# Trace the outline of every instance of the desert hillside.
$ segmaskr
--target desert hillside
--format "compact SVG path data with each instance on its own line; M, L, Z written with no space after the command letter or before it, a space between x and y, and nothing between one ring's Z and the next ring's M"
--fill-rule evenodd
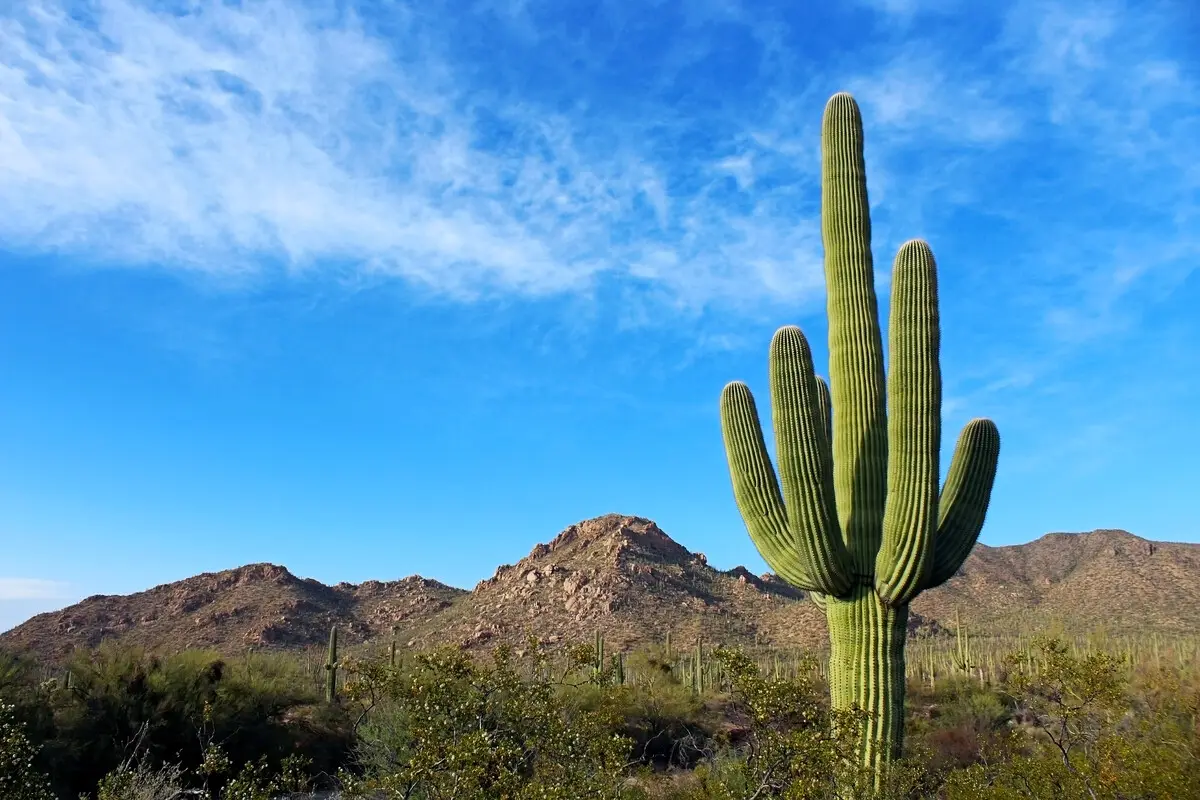
M797 591L770 575L756 575L742 567L719 571L645 518L612 514L574 524L468 592L414 575L399 581L328 585L294 576L282 566L257 564L197 576L126 596L93 596L60 611L40 614L1 636L0 645L53 660L108 639L169 650L199 646L233 654L247 649L299 649L321 646L335 623L348 646L390 634L394 626L403 645L417 647L446 643L481 648L503 641L520 644L530 632L550 642L580 641L600 628L614 647L626 648L647 641L662 641L669 629L678 642L690 642L700 635L712 642L820 646L826 635L823 615ZM1200 545L1152 542L1123 531L1100 530L1087 533L1052 533L1030 543L1005 547L977 546L958 576L915 601L912 628L917 635L938 633L957 609L979 633L1059 623L1079 631L1104 626L1115 632L1197 633L1200 622L1177 609L1200 607Z

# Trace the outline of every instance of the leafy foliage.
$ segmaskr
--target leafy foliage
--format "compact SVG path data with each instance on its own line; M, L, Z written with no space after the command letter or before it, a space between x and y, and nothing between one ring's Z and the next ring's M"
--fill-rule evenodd
M410 669L398 672L382 661L349 662L346 695L362 705L365 714L360 729L360 752L367 774L360 779L346 777L349 796L370 794L417 800L460 798L536 798L570 800L574 798L621 798L629 795L625 782L630 740L612 732L618 720L608 697L622 689L604 685L602 701L593 708L581 708L563 700L562 690L569 674L591 668L595 658L572 658L564 675L555 680L547 656L535 643L525 677L520 673L508 647L497 648L490 665L479 664L460 651L445 649L417 656Z
M0 659L0 796L7 800L72 800L82 793L95 800L273 800L283 793L341 786L345 796L422 800L511 798L646 800L843 800L847 798L967 800L1186 800L1200 794L1200 672L1185 660L1140 666L1047 639L1004 659L998 687L965 675L910 689L908 752L882 778L878 792L854 755L862 710L831 711L817 661L763 654L717 648L707 651L705 693L695 694L690 673L655 648L626 655L623 683L610 657L599 672L594 644L551 655L534 641L524 652L499 648L487 659L453 649L409 655L394 665L389 657L340 660L338 671L348 677L332 704L324 702L324 674L285 656L229 662L198 651L160 660L135 650L109 648L73 661L70 687L15 658Z
M34 763L38 748L29 741L23 726L15 718L15 706L0 703L0 796L8 800L48 800L53 797L47 776L36 769Z
M1012 671L1006 688L1016 700L1023 734L1030 746L1027 752L997 763L983 763L951 775L945 787L948 799L993 798L997 800L1051 798L1066 800L1160 800L1198 796L1200 768L1194 735L1190 744L1162 737L1171 721L1158 714L1135 720L1119 660L1099 652L1076 658L1059 639L1043 639L1034 644L1040 667L1035 671L1028 670L1029 653L1016 654L1007 660Z

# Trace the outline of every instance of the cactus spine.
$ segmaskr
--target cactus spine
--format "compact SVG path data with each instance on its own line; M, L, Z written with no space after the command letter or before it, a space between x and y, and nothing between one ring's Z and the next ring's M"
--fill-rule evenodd
M328 704L334 704L336 695L337 650L337 629L335 625L331 627L328 646L327 659L324 667L326 671L325 699Z
M872 715L859 734L862 762L876 769L899 754L902 742L905 681L904 651L909 602L921 592L952 578L974 546L983 524L994 479L1000 444L996 426L986 418L970 421L961 433L940 498L938 493L941 402L936 266L929 246L918 239L902 245L893 264L889 365L886 380L874 282L860 109L849 94L838 93L826 105L822 128L822 224L827 292L831 387L815 375L808 342L798 327L781 327L769 347L770 383L780 482L768 456L753 396L744 382L728 383L721 396L722 431L736 500L755 546L777 574L806 592L825 610L831 641L829 673L833 708L861 707Z

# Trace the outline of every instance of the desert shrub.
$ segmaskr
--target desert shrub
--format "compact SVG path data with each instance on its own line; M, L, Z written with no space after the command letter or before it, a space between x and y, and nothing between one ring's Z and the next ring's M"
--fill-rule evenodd
M856 756L857 731L864 712L830 712L810 665L796 670L797 678L764 678L755 662L740 650L719 649L712 655L722 667L723 687L730 697L729 713L745 718L746 727L725 731L721 748L695 770L697 780L675 796L681 798L712 798L716 800L745 800L777 797L783 800L820 800L873 795L872 777L863 771ZM900 764L885 780L884 795L904 796L916 777L910 765Z
M1027 738L1033 749L1005 760L976 765L949 775L944 792L949 799L988 798L996 800L1050 798L1065 800L1159 800L1200 796L1200 765L1188 744L1169 740L1162 736L1175 721L1161 714L1138 719L1131 715L1131 702L1122 665L1114 657L1100 653L1074 657L1059 639L1043 639L1034 644L1041 667L1034 673L1023 667L1025 653L1010 657L1006 686L1017 706L1021 735Z
M721 713L693 692L690 684L685 685L673 671L671 665L653 649L630 653L626 659L626 672L637 677L634 682L616 689L598 685L592 680L562 681L564 700L576 708L585 709L604 705L620 719L616 731L631 741L630 762L660 770L670 768L689 768L711 753L714 733L721 724ZM591 651L585 649L576 654L577 658L591 658Z
M0 702L0 796L6 800L52 800L53 796L48 777L37 769L34 763L38 748L29 740L22 724L15 718L15 706Z
M1131 705L1138 719L1146 721L1149 731L1136 730L1135 734L1141 736L1147 735L1160 741L1173 743L1178 750L1188 753L1194 759L1200 759L1200 673L1191 664L1189 669L1172 669L1164 667L1146 667L1134 671L1130 688Z
M147 763L129 760L100 780L97 789L97 800L178 800L184 790L184 779L183 770L177 765L162 765L156 768Z
M939 774L986 761L1007 758L1012 750L1011 725L1016 708L1013 698L967 677L944 681L935 694L920 686L910 693L909 717L906 726L906 751L914 758L924 758L927 770Z
M105 644L92 654L79 653L70 661L71 683L69 690L58 682L42 699L49 723L41 727L42 763L53 764L54 791L66 798L95 792L100 781L112 773L132 775L134 749L139 779L165 765L177 765L194 784L209 747L219 744L234 774L245 765L265 759L271 771L277 771L288 754L297 753L313 762L313 773L337 771L351 749L352 735L343 711L318 702L314 684L303 679L299 664L289 669L283 659L226 660L213 653L190 651L163 659L138 649Z
M364 773L360 778L344 774L346 794L433 800L444 798L537 798L569 800L580 798L622 798L632 794L626 782L626 758L631 742L613 732L619 721L612 704L594 701L588 710L562 702L561 683L553 679L548 658L540 648L534 648L523 673L514 662L510 648L499 647L490 664L477 662L460 650L444 649L416 656L405 670L393 670L380 659L348 662L347 696L362 704L365 716L358 728Z
M281 771L272 770L264 758L244 765L238 773L220 781L220 789L208 786L196 793L188 791L188 773L175 763L153 767L133 756L103 778L98 785L97 800L179 800L184 797L210 798L214 800L274 800L283 792L307 792L311 787L304 759L295 756L285 760ZM206 777L213 777L212 773L226 773L230 768L230 764L218 747L209 751L199 772Z

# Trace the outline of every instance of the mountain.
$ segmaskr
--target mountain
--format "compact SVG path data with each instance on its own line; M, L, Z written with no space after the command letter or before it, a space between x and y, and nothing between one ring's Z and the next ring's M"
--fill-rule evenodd
M1001 547L976 546L959 575L943 586L919 596L912 606L915 611L939 620L951 619L956 605L961 608L962 618L981 630L1013 630L1062 624L1066 630L1090 630L1103 627L1114 633L1156 632L1173 635L1200 633L1200 620L1186 610L1200 607L1200 544L1154 542L1121 530L1100 529L1087 533L1051 533L1026 544Z
M127 596L95 595L59 611L40 614L0 636L0 647L27 652L49 661L60 660L76 647L93 648L105 639L171 651L189 648L209 648L231 654L253 647L261 649L299 649L326 644L333 623L352 641L360 641L391 626L409 624L434 616L448 607L466 591L415 576L392 582L369 581L358 585L341 583L331 587L312 579L299 579L281 566L261 563L215 573L206 573Z
M669 629L677 642L693 642L699 634L711 642L753 642L756 636L785 645L814 645L825 635L823 618L813 604L799 601L804 595L781 581L761 578L743 567L721 572L708 564L704 555L690 552L647 519L612 514L572 525L547 544L540 544L515 565L503 565L445 612L412 628L414 644L425 645L448 640L471 645L500 640L518 643L530 632L551 643L582 640L598 627L614 647L625 648L639 642L664 640Z
M57 661L77 646L93 647L106 638L169 650L203 646L232 655L252 646L262 649L299 649L324 645L332 623L348 647L390 634L394 625L401 643L412 648L447 643L476 649L506 642L519 646L530 633L552 643L584 641L598 628L616 649L664 639L669 629L681 647L701 634L707 642L750 643L757 640L783 646L821 646L826 637L823 614L798 591L769 574L758 576L741 566L724 572L709 565L703 554L691 553L648 519L612 514L574 524L515 564L503 566L469 592L416 576L397 581L328 585L295 576L279 565L257 564L194 577L127 596L95 596L60 611L38 615L0 637L0 646ZM1061 623L1075 631L1105 625L1114 631L1200 632L1200 621L1179 611L1200 606L1200 545L1151 542L1123 531L1101 530L1076 534L1052 533L1027 544L1005 547L978 546L956 578L916 600L910 630L916 635L938 634L957 609L974 630L982 633Z

